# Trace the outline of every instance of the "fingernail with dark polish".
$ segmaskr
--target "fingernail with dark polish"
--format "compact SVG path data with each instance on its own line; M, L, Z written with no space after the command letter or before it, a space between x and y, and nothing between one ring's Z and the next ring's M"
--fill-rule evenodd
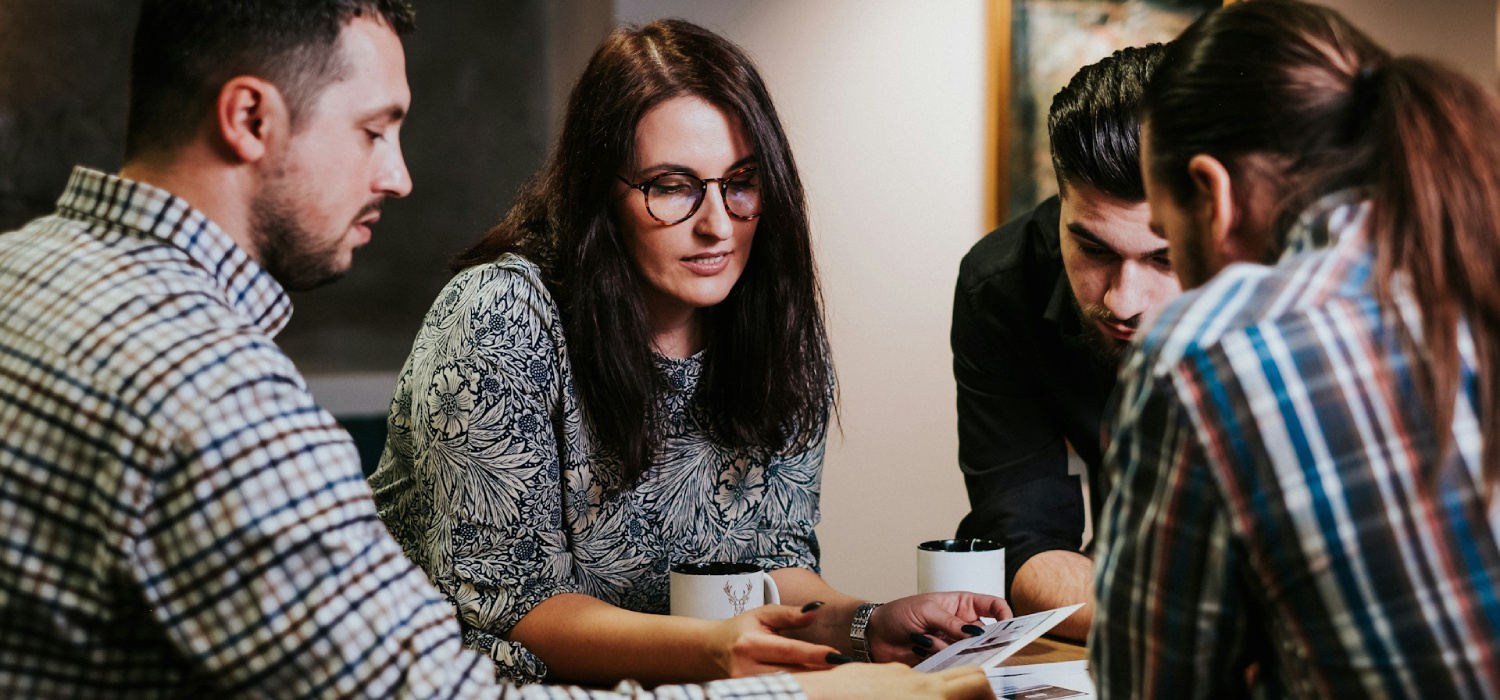
M837 665L849 663L854 660L852 657L837 653L830 653L825 656L825 661L830 664Z
M984 632L983 628L970 624L962 626L961 630L972 636L981 636Z
M921 633L914 632L909 635L912 642L923 648L931 648L934 643L931 638Z
M915 654L919 657L925 658L929 653L927 649L920 647L915 647L915 646L911 648L914 654Z
M808 603L801 608L801 612L804 613L810 612L819 608L824 605L824 601L813 601Z

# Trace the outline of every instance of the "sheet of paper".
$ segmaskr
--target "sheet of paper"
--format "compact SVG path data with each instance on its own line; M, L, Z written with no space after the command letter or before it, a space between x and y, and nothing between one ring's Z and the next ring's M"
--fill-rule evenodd
M1074 700L1090 700L1096 696L1095 687L1087 670L1064 673L1046 673L994 676L990 677L991 686L995 693L997 700L1050 700L1066 698Z
M985 668L993 667L1040 636L1080 608L1082 603L1070 606L1000 621L986 627L983 634L950 645L915 667L918 671L932 672L965 665L975 665Z
M1083 660L1073 661L1006 666L987 669L986 674L991 677L1034 674L1041 675L1069 674L1088 671L1088 660Z

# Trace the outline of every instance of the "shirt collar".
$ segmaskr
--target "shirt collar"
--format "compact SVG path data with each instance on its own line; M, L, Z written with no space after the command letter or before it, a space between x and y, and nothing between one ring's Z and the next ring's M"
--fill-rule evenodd
M1056 324L1064 335L1078 334L1082 328L1077 307L1065 268L1060 268L1046 307L1043 314L1043 318Z
M1367 192L1357 188L1350 188L1331 193L1317 200L1300 215L1288 234L1286 247L1282 255L1282 259L1312 250L1337 246L1348 240L1361 239L1370 210Z
M226 233L219 226L179 197L153 186L80 166L75 168L68 184L57 204L59 214L71 218L93 221L134 231L146 237L159 239L183 252L196 264L212 276L227 302L270 336L277 334L291 318L292 304L285 290Z

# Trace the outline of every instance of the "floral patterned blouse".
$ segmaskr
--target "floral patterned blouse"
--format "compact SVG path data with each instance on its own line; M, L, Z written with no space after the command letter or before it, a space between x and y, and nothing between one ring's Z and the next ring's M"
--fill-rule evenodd
M584 593L631 611L668 612L668 567L677 562L718 561L752 562L767 568L818 568L816 536L823 442L802 453L778 456L772 449L731 450L710 441L692 405L702 357L655 359L670 388L656 398L665 424L664 442L650 471L635 489L608 495L620 472L612 456L592 446L589 428L577 400L558 310L533 263L519 256L506 255L496 262L464 270L446 285L428 314L396 386L388 420L389 434L378 469L370 478L381 517L403 548L457 607L467 644L496 660L498 675L524 683L543 679L546 666L521 645L501 639L524 615L546 598L565 592Z

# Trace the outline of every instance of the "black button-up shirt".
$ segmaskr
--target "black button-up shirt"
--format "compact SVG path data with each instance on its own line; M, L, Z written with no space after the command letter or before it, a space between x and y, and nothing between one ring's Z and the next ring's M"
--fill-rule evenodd
M972 510L959 525L958 537L984 537L1006 545L1007 591L1019 567L1039 552L1054 550L1080 551L1084 527L1083 500L1078 477L1067 474L1069 443L1089 468L1095 513L1103 499L1097 477L1101 456L1101 413L1115 380L1115 370L1089 349L1062 261L1059 239L1060 202L1055 196L982 238L963 259L955 294L951 341L957 390L959 457Z

